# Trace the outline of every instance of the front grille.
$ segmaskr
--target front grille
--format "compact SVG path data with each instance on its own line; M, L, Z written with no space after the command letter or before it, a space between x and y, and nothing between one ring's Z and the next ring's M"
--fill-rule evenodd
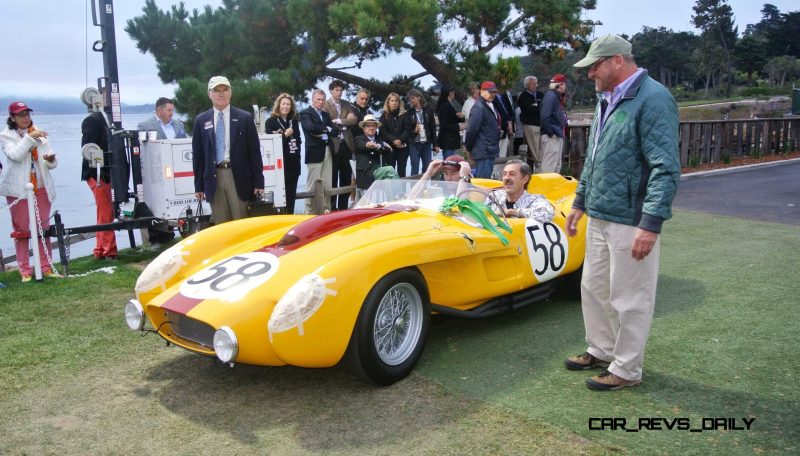
M167 318L175 335L182 338L207 347L213 350L213 341L215 329L209 325L202 322L178 313L167 311Z

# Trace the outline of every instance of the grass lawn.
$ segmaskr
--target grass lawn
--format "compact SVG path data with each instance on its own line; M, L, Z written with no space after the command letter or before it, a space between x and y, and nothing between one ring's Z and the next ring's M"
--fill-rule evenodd
M97 274L22 286L16 273L0 274L8 288L0 291L0 403L4 405L0 420L0 454L335 454L749 454L800 453L800 383L794 379L793 350L800 337L798 316L800 228L678 211L662 235L662 264L657 306L641 386L611 393L590 392L582 383L589 374L563 370L563 357L585 350L579 300L560 297L519 312L479 321L435 319L426 351L413 375L388 389L364 385L340 368L319 370L238 366L234 370L165 344L153 335L141 337L125 328L121 312L147 253L124 252L113 275ZM690 418L693 428L701 428L702 418L755 418L750 431L593 431L588 428L589 417L618 417L634 423L641 418ZM108 264L85 259L74 262L73 272L84 272Z

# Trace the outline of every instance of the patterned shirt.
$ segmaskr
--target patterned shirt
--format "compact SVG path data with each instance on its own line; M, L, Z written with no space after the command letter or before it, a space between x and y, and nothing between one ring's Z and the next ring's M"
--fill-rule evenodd
M541 194L533 194L523 191L522 195L513 204L513 208L518 211L521 217L528 218L532 218L541 222L551 221L554 215L554 209L550 202ZM492 191L485 201L488 206L490 202L490 198L493 198L501 207L506 208L507 195L506 190L502 189Z

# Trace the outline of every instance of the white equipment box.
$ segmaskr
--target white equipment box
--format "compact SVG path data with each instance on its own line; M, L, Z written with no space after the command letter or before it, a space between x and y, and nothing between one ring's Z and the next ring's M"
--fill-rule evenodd
M195 196L191 138L185 139L161 140L144 140L141 144L142 187L140 197L148 206L156 217L172 220L186 216L186 207L196 214L197 202ZM265 186L265 193L272 192L275 207L286 207L282 140L280 135L272 134L259 134ZM203 202L204 214L211 214L210 204Z

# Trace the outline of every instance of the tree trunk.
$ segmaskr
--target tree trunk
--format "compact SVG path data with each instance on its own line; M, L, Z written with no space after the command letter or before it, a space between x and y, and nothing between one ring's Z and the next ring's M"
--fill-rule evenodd
M439 81L446 84L452 85L455 74L452 68L448 66L440 59L433 54L412 50L411 57L416 61L431 75Z

